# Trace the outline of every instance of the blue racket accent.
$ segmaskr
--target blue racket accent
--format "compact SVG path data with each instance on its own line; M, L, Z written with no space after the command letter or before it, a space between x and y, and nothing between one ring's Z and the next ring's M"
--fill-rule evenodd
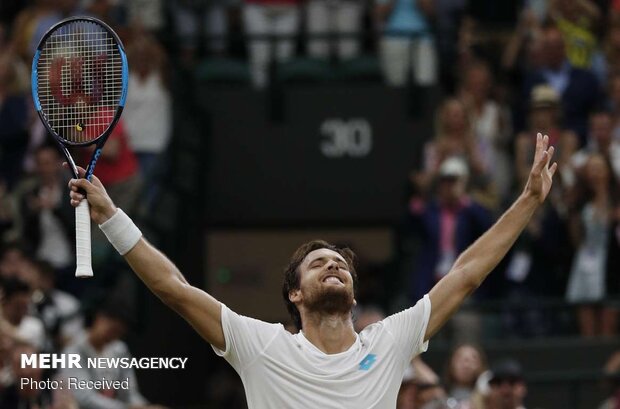
M40 50L36 50L35 54L33 58L32 68L31 85L32 94L35 107L37 111L41 111L41 106L40 101L38 95L38 62L41 54Z
M120 53L122 62L122 92L119 104L120 107L124 107L127 95L128 85L128 77L129 77L127 57L122 47L121 48L120 44L118 48Z
M102 152L102 148L97 148L94 153L90 163L89 164L86 170L85 178L89 181L91 181L92 176L94 172L94 169L98 160L100 157Z

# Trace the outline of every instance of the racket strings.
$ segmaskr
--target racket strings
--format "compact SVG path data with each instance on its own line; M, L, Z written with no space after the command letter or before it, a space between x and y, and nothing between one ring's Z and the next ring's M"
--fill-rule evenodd
M115 39L107 30L98 24L88 21L75 21L60 27L50 35L42 48L37 68L38 76L38 92L42 110L54 132L67 141L80 144L92 142L104 133L110 125L122 95L123 77L122 59Z

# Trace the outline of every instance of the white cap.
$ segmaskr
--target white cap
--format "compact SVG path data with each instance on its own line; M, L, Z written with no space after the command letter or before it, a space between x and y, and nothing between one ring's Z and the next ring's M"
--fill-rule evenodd
M456 156L452 156L444 160L441 164L439 170L439 176L446 177L467 177L469 174L468 166L464 159Z

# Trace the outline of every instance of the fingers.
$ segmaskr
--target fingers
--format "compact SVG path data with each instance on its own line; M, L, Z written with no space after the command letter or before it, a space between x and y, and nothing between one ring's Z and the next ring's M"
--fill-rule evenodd
M86 173L85 169L81 167L76 165L76 167L78 171L78 176L83 178ZM70 165L66 162L63 162L62 165L64 168L69 169L70 169Z
M537 133L536 148L535 157L532 172L536 174L540 174L545 168L549 169L549 164L554 153L555 149L553 146L549 147L549 139L548 135L544 135L540 133Z
M554 154L555 150L554 146L552 146L547 150L548 154L548 159L546 165L548 166Z
M102 183L98 177L93 174L92 173L90 182L95 186L99 188L104 188L103 184Z
M88 194L95 191L96 187L86 179L81 178L79 179L71 179L69 182L69 188L71 189L72 193L74 192L78 192L79 194L79 189L81 189L87 193L85 194Z
M550 176L553 177L557 169L557 162L554 162L550 168L549 169Z
M545 152L547 149L549 145L549 139L548 135L544 135L541 133L537 133L534 161L536 163L541 160L543 152Z
M539 158L535 162L532 169L532 173L536 175L540 175L547 164L549 159L549 154L547 151L543 151L539 154Z
M83 192L86 192L88 194L93 191L94 188L90 182L85 179L81 178L82 179L71 179L68 184L70 191L70 202L72 206L77 207L81 201L86 198Z
M91 176L91 183L97 187L103 188L103 185L99 179L93 174ZM80 166L76 166L77 168L79 177L83 179L86 174L86 170ZM70 165L66 162L62 162L64 163L62 164L64 168L69 169Z
M534 158L534 162L537 163L540 159L542 152L542 135L541 133L537 133L536 138L535 153Z

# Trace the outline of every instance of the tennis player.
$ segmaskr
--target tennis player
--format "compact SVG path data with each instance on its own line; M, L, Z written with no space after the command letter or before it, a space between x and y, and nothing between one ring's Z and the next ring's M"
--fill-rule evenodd
M82 179L69 181L71 202L74 207L84 198L77 188L86 191L92 218L145 284L165 303L186 319L207 342L234 367L242 379L250 409L298 408L318 409L367 408L379 409L394 408L402 377L412 358L427 349L429 339L433 336L502 259L549 192L557 164L549 165L554 148L548 146L548 137L538 133L534 160L530 175L523 192L514 203L490 229L458 257L450 272L414 306L368 327L358 334L354 331L351 314L355 302L354 293L356 277L352 263L352 252L320 241L305 244L295 252L286 271L283 292L290 311L294 313L301 331L293 336L279 324L271 324L237 314L205 292L190 285L172 262L145 240L130 218L114 205L99 180L94 176L92 183Z

